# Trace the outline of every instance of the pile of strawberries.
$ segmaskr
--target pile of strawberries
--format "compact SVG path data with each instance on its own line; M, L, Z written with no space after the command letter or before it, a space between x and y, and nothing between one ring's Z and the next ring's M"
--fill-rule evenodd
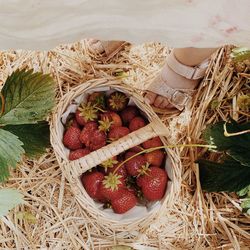
M81 177L82 183L87 193L96 201L104 203L104 208L112 207L113 211L120 214L124 213L137 205L145 205L150 202L162 199L166 190L168 178L165 169L165 151L157 147L163 146L159 137L155 137L115 157L106 161L85 173ZM136 106L128 106L129 99L124 93L116 91L107 96L105 92L95 92L89 95L86 102L80 105L74 114L69 114L63 139L63 143L70 151L69 156L69 160L76 160L134 131L146 125L147 121Z

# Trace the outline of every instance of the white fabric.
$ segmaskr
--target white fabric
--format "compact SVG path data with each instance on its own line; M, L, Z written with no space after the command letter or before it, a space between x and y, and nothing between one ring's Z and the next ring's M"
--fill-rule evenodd
M23 49L50 49L62 43L73 42L85 38L94 38L110 40L125 40L138 43L139 42L160 41L165 42L174 47L216 47L223 44L235 44L241 46L250 46L250 0L0 0L0 49L20 48Z

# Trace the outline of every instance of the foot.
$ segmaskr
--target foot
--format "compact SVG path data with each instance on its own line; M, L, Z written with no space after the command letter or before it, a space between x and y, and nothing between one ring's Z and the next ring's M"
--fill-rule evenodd
M105 41L94 39L89 39L88 42L89 49L91 53L102 59L107 61L108 60L114 56L125 47L128 43L124 41Z
M160 82L167 85L173 89L181 89L185 92L191 94L193 89L195 89L199 82L199 80L194 80L188 79L180 75L175 72L167 65L165 65L160 73L160 77L159 75L150 85L149 89L152 89L152 91L148 90L145 95L145 101L151 105L157 108L162 109L176 109L176 108L171 102L171 98L165 97L154 92L152 92L154 89L153 85L158 86Z
M156 78L149 86L146 92L145 97L145 101L151 105L161 110L166 109L173 109L183 110L188 101L190 100L194 92L194 90L199 83L201 78L203 77L208 66L208 60L207 60L195 67L186 66L177 61L173 51L168 57L165 65L160 73Z

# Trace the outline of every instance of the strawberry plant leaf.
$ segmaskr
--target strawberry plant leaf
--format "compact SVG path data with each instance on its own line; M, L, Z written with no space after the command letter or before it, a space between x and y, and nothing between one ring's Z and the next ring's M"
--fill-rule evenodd
M242 165L237 161L232 158L228 158L224 162L220 163L210 161L206 160L198 160L200 173L200 180L202 188L203 189L209 192L218 192L222 191L235 192L239 191L249 185L250 185L250 168L246 166Z
M3 216L7 215L7 214L9 211L10 210L16 206L21 203L23 203L23 197L21 193L14 189L4 188L2 189L0 189L0 218Z
M33 73L33 70L15 70L7 79L5 83L1 92L5 100L5 104L1 103L1 109L4 108L4 112L0 118L0 125L6 125L13 124L11 125L36 123L44 119L48 114L54 105L54 101L55 91L53 78L48 75L44 74L40 72Z
M50 146L49 127L49 126L48 122L44 121L34 124L12 125L8 125L2 128L12 133L17 136L22 141L24 145L23 146L26 155L31 158L42 154L45 152L46 148Z
M241 197L242 197L246 195L248 195L250 199L250 185L244 188L238 192L236 193Z
M250 167L250 156L249 152L250 144L250 133L247 133L234 136L226 137L224 134L224 130L223 125L224 127L225 122L218 122L218 123L211 125L207 127L203 134L204 139L206 140L208 144L216 146L218 151L226 151L226 153L242 164L246 166ZM229 133L233 133L250 129L250 123L241 124L237 124L233 119L230 123L226 123L226 128Z
M6 180L9 175L9 167L15 167L18 161L19 162L20 160L23 153L24 155L24 150L22 147L23 143L18 139L18 137L7 131L2 129L0 129L0 182Z

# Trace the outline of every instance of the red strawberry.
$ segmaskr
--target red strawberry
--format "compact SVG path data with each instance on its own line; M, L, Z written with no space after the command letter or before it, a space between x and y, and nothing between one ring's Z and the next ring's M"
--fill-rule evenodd
M148 140L144 142L143 141L143 145L142 143L144 149L153 148L163 146L163 144L160 138L161 137L155 137L153 138Z
M119 195L120 190L126 188L125 181L122 177L122 176L116 174L110 173L109 175L105 176L103 181L101 182L100 187L100 194L108 200L110 201L118 197Z
M146 161L151 165L161 166L162 163L164 158L164 152L161 150L156 150L145 154Z
M65 146L66 147L72 150L74 150L78 149L82 147L82 142L81 144L80 138L81 130L79 128L70 126L66 131L63 138L63 143Z
M107 121L112 122L111 127L112 128L117 127L121 127L122 125L122 121L120 116L116 113L112 111L107 111L109 112L106 112L100 115L101 120L103 121L107 120L105 121L109 120Z
M138 153L144 150L139 144L138 146L133 146L135 147L128 149L133 152Z
M111 173L115 173L121 176L125 179L126 179L127 175L128 175L126 169L125 165L123 165L119 166L120 165L120 162L114 165L112 166L114 167L107 168L107 172L108 174ZM119 167L118 169L118 165Z
M118 139L123 137L129 134L129 129L126 127L115 127L113 128L109 131L108 138L113 141L118 140Z
M92 121L96 121L98 117L98 110L95 105L94 105L89 102L86 104L81 104L76 111L76 115L75 116L78 123L79 124L82 126L86 125L86 123Z
M141 189L144 196L148 201L153 201L162 199L165 193L166 188L168 179L167 174L164 170L158 167L150 167L147 172L146 174L142 175L137 178L137 185L142 188Z
M90 150L86 148L82 149L78 149L70 152L69 155L69 160L75 160L85 156L86 155L90 153Z
M90 122L86 124L81 133L80 138L81 142L92 151L96 150L106 145L106 135L104 131L102 131L98 130L97 123L95 122Z
M94 151L101 148L106 145L106 135L104 131L95 130L92 135L91 139L91 143L90 143L89 147L91 151Z
M125 189L120 191L119 196L118 198L112 200L111 203L113 209L115 213L122 214L133 208L136 204L137 203L137 199L135 195L128 191L128 190Z
M88 172L83 174L81 178L82 183L86 191L89 195L91 197L94 199L102 200L103 198L100 194L99 188L100 190L100 185L102 182L104 178L104 174L101 173L96 171L92 171L94 172Z
M139 111L137 107L133 106L128 106L128 107L124 109L121 113L121 117L123 122L125 123L123 124L128 124L133 118L139 115Z
M89 102L93 105L94 105L99 108L104 109L106 105L105 102L105 92L94 92L88 96L88 102Z
M84 126L86 124L86 120L81 116L80 115L81 112L78 110L77 109L75 115L77 123L82 126Z
M86 125L81 132L80 138L81 142L87 146L88 148L91 142L91 138L93 134L94 131L98 129L98 126L96 122L90 122L86 124Z
M129 128L131 132L132 132L141 128L145 126L146 124L145 120L141 117L139 116L134 117L131 121L130 120Z
M136 176L140 174L140 171L145 164L146 164L146 160L144 156L143 155L140 155L136 156L125 163L126 169L129 175L134 176ZM125 159L127 159L136 154L137 153L133 152L128 151L125 155Z
M112 111L118 112L121 111L126 108L127 105L129 100L127 96L124 93L116 91L111 94L110 95L107 100L107 104L108 108Z

